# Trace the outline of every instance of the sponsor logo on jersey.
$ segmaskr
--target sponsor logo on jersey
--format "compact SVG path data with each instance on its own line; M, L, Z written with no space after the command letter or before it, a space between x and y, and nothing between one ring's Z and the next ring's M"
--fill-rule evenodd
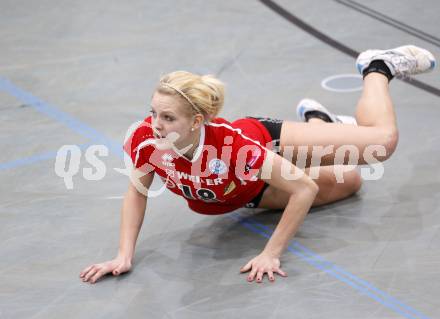
M173 159L173 157L171 154L167 153L164 154L163 154L161 158L162 158L162 165L166 166L167 167L174 167L175 165L176 164L172 163Z
M209 167L210 171L214 174L220 175L226 173L227 171L228 170L226 165L225 162L219 159L212 159L209 163Z
M225 196L232 192L236 187L236 185L234 181L231 181L231 183L225 187L224 192L223 196L224 195Z
M207 179L209 178L201 178L200 176L188 174L184 172L172 170L173 169L165 169L165 174L171 178L175 178L176 177L180 180L188 180L194 183L199 184L204 184L209 186L222 185L223 183L223 179L221 178Z
M177 174L178 179L182 180L188 180L194 183L201 183L201 179L200 176L193 175L185 173L186 172L176 171L176 176Z

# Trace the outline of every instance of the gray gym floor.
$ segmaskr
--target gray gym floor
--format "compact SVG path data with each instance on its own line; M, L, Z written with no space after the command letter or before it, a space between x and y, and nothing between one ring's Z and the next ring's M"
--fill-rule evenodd
M440 5L437 1L370 1L364 4L352 1L185 1L22 1L0 0L0 197L0 318L233 318L440 318L440 187L439 70L419 76L407 83L397 80L391 84L400 131L400 142L394 156L384 164L384 176L379 180L365 181L359 194L341 202L312 210L282 258L282 264L289 277L277 279L275 283L249 284L239 268L261 251L280 217L280 212L243 210L216 217L204 216L191 212L183 200L168 192L150 201L137 247L133 271L120 277L108 277L94 285L84 284L77 276L85 266L113 258L117 252L121 199L129 180L113 168L124 168L121 147L127 127L146 115L149 98L160 75L176 70L217 74L228 86L223 118L234 119L248 114L295 120L295 104L304 97L317 99L336 113L353 114L359 92L359 78L335 81L338 87L354 86L347 92L325 89L320 83L331 75L356 74L353 55L368 48L387 48L409 43L424 46L440 58L438 14ZM62 145L78 145L81 151L79 171L73 178L73 189L67 189L63 179L55 173L55 155ZM82 169L93 167L85 158L85 152L91 144L106 144L110 155L101 158L106 168L106 175L98 181L85 180Z

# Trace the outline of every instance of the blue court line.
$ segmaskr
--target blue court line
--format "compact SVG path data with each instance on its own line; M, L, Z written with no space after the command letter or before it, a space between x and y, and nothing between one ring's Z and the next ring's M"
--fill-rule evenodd
M423 314L393 297L364 280L359 278L340 267L328 261L296 241L293 241L286 249L307 263L341 281L378 302L386 307L407 318L412 319L430 319L425 315ZM271 237L273 230L267 226L256 221L248 217L244 217L244 218L237 213L233 213L228 215L246 228L268 239Z
M3 163L0 163L0 171L3 170L11 169L23 166L28 165L34 164L41 161L54 159L57 155L57 151L50 151L48 152L47 152L31 156L31 157L22 158ZM83 150L92 144L90 143L86 144L76 145L82 150Z
M111 140L90 126L76 119L70 115L50 105L31 94L17 87L6 79L0 77L0 89L7 92L25 104L32 106L36 110L61 123L65 125L77 133L90 139L96 143L107 145L111 151L120 157L123 157L123 152L122 143L117 143Z
M338 266L327 261L320 256L294 240L286 249L310 265L326 273L344 283L388 308L405 317L411 319L430 319L416 310L382 291L364 280L359 278ZM123 151L121 145L110 140L101 133L61 111L15 86L7 80L0 78L0 89L8 92L23 102L32 106L37 110L62 123L81 135L86 136L97 142L107 145L118 157L123 157ZM250 218L245 218L236 213L231 213L226 215L237 221L246 228L266 238L270 238L272 231L270 228Z

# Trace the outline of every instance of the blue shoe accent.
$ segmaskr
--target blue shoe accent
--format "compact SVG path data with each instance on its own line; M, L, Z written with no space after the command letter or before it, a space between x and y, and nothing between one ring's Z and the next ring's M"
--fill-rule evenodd
M436 66L436 61L435 60L431 60L430 62L431 66L430 64L430 69L434 69Z
M305 113L306 107L302 105L298 108L298 113L302 115L300 116L304 116L304 111Z

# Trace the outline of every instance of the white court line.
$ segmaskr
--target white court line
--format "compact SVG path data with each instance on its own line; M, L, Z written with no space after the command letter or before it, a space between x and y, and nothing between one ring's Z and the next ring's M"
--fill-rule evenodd
M336 75L330 76L321 81L321 85L324 89L335 92L340 92L342 93L359 91L362 90L363 86L362 81L362 76L358 74L340 74ZM332 81L339 79L354 79L359 80L357 79L361 79L360 86L343 89L344 88L335 88L329 85L328 83Z

